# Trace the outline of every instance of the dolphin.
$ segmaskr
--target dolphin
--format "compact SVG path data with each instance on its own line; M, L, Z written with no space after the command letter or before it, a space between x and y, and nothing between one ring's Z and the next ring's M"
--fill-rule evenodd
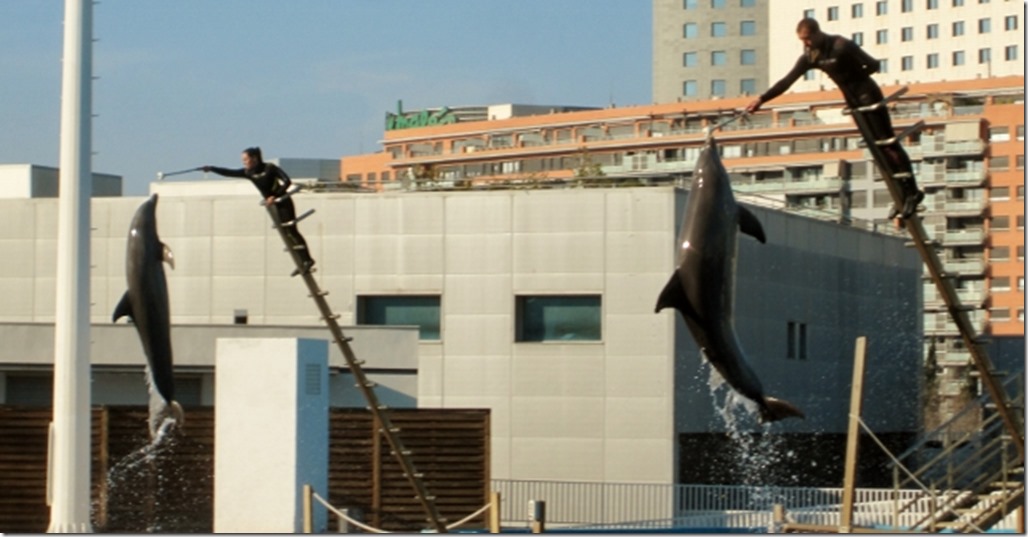
M670 307L680 311L690 332L706 358L736 392L757 404L761 422L771 422L790 417L804 417L803 413L790 403L765 395L760 380L748 365L734 329L733 312L737 243L739 230L765 244L766 240L761 224L750 211L736 203L726 171L720 159L716 142L709 136L698 159L684 217L679 231L677 266L658 298L655 311Z
M126 258L126 273L128 289L115 308L113 315L114 322L124 316L131 318L137 330L148 364L150 388L152 396L155 388L165 408L155 412L152 403L150 422L152 433L163 419L163 414L169 411L177 424L182 424L184 416L181 406L174 398L172 351L170 332L170 313L166 278L162 261L174 268L174 257L169 247L160 241L157 233L156 218L158 194L154 194L137 209L129 228Z

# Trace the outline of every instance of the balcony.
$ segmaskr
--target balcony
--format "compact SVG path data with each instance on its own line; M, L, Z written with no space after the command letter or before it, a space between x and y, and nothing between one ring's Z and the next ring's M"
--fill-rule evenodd
M938 139L937 140L922 141L922 154L926 157L963 156L980 155L984 153L986 146L985 141L981 140L947 141L941 143Z
M955 259L943 259L943 266L946 271L956 273L959 275L984 275L987 264L982 259L971 259L963 258Z
M943 235L943 244L946 246L972 246L984 244L986 235L983 229L965 229L963 230L947 230Z
M980 186L984 185L987 175L985 169L974 169L970 170L947 170L945 174L945 181L947 186L953 187L966 188L970 186Z
M983 214L988 204L983 198L978 200L946 200L941 210L948 216L978 216Z
M733 188L738 191L747 193L766 192L771 192L793 194L836 194L842 189L843 179L836 177L822 177L820 178L786 179L766 180L749 182L733 181Z

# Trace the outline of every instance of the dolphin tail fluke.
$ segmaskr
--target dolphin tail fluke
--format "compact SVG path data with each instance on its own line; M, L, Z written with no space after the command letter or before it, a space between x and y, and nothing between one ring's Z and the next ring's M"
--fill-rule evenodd
M184 411L180 404L176 401L172 400L168 405L170 413L176 424L176 427L180 427L184 426Z
M791 417L795 417L805 419L805 414L800 410L789 402L768 396L764 396L764 404L761 408L761 421L766 422L772 422Z

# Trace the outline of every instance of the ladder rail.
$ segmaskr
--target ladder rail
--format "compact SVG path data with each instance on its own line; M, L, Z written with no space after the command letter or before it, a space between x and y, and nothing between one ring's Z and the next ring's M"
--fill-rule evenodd
M403 444L397 433L398 429L394 427L373 389L374 383L369 381L349 343L351 338L346 337L337 321L339 315L333 313L325 297L328 293L321 290L312 273L302 271L302 261L298 253L290 247L291 242L277 213L270 205L264 204L294 262L321 314L321 318L330 330L334 341L341 352L356 382L356 386L364 397L372 414L381 427L380 432L384 435L404 474L415 491L416 496L436 532L447 533L447 528L430 493L421 478L422 474L417 472L410 457L410 452ZM308 216L313 210L303 215Z
M1024 434L1011 410L1007 395L992 373L994 366L978 338L965 308L961 303L951 279L947 277L940 258L929 242L929 238L923 226L921 217L916 213L905 221L905 227L912 237L914 245L928 270L930 276L942 297L950 316L957 327L977 369L980 373L980 378L991 398L997 403L996 407L1006 428L1015 439L1020 461L1025 461L1024 442ZM866 111L878 108L873 105L869 107L862 107L851 111L860 132L897 206L902 206L903 200L902 191L889 165L889 161L882 148L874 138L864 115ZM905 88L887 98L886 101L893 99L903 92ZM912 129L904 130L904 135L911 134Z

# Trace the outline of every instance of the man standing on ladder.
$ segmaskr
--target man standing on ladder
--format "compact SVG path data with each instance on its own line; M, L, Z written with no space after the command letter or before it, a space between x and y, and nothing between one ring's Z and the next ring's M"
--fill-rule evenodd
M205 165L200 168L205 172L211 172L228 177L237 177L249 179L263 195L266 205L276 208L279 219L302 261L301 273L309 273L315 262L310 254L305 240L297 228L295 208L292 198L285 196L292 182L288 175L277 165L263 162L261 148L251 147L243 150L241 157L244 168L238 169L231 169Z
M826 73L838 86L860 129L868 144L896 137L888 110L882 102L884 98L880 88L870 76L879 70L880 62L870 56L852 41L841 36L826 34L821 31L818 22L811 18L804 18L797 24L797 35L804 45L804 52L789 73L747 106L746 113L756 112L762 105L783 93L808 70L816 68ZM881 165L888 165L893 176L901 187L904 200L901 211L894 210L889 219L896 217L897 211L902 219L909 219L925 196L917 187L909 157L897 140L881 147L889 162ZM857 109L881 103L882 105L871 110L858 112ZM856 114L864 114L862 119Z

